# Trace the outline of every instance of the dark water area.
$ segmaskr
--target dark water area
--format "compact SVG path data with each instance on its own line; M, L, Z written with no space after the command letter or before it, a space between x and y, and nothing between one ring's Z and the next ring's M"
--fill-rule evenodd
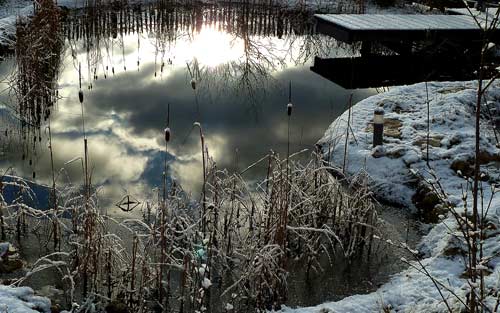
M228 4L216 6L149 7L95 11L78 10L70 12L65 21L65 45L56 85L59 100L49 114L54 163L58 183L80 184L82 179L83 135L82 108L78 100L80 67L83 95L84 126L88 142L93 185L98 188L102 207L118 213L115 204L127 194L142 202L153 197L155 188L161 186L165 149L163 139L170 105L169 126L172 132L172 140L168 146L168 174L197 199L202 179L200 140L197 129L193 130L193 122L201 123L209 155L220 169L241 170L267 154L271 150L282 155L286 153L288 140L286 106L288 102L290 82L293 112L290 122L290 152L312 148L331 122L344 111L352 94L354 103L375 93L371 89L346 90L312 72L310 66L315 56L348 56L357 54L330 38L314 34L310 12L285 11L281 8L261 6L251 9L246 6ZM36 173L36 181L50 185L52 175L46 124L36 136L40 143L34 148L3 132L1 168L13 167L18 175L29 178ZM13 113L13 97L4 92L1 97L4 102L2 118L6 122ZM5 78L16 69L14 59L1 63L0 71ZM265 169L247 173L249 179L261 179Z

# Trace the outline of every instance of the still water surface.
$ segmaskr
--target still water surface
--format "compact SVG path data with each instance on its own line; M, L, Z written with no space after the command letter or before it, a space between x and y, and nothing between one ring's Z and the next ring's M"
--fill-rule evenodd
M330 123L345 110L351 93L354 103L373 94L375 90L346 90L312 72L310 68L315 56L348 56L356 54L331 39L314 33L309 14L288 12L264 7L254 11L229 5L190 8L182 7L165 11L157 8L137 8L131 11L113 10L99 15L89 22L88 11L75 11L68 19L65 47L57 83L59 100L50 117L55 170L63 168L67 174L59 176L58 183L72 182L78 184L82 178L81 161L67 162L83 156L83 137L82 108L78 100L80 77L84 94L83 108L86 134L88 139L93 185L99 187L101 206L118 213L115 204L127 193L140 201L148 199L161 182L165 152L162 130L166 127L169 104L172 139L168 147L169 176L179 182L185 190L198 197L202 178L200 142L198 131L192 131L194 122L201 123L209 153L219 168L242 169L272 150L284 156L287 146L287 120L286 110L291 86L291 98L294 106L290 126L290 148L292 152L312 147ZM11 145L0 161L1 168L13 166L20 176L30 177L35 170L37 181L50 182L50 154L43 143L23 161L20 157L22 145ZM7 60L0 65L3 77L15 70L14 60ZM249 179L261 178L264 172L247 173ZM47 144L47 130L42 132L43 141ZM11 101L6 93L2 93L3 101Z

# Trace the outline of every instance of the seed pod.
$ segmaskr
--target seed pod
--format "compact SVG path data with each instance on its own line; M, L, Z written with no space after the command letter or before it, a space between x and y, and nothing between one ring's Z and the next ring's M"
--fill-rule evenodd
M32 159L29 160L29 164L31 167L32 163Z
M191 81L191 86L194 91L196 88L196 82L193 78Z
M170 141L171 133L170 129L168 126L167 129L166 127L164 131L165 133L165 141L168 142Z
M32 175L33 177L34 180L36 177L36 173L34 170Z
M287 106L287 115L290 116L292 112L293 105L290 101Z
M83 103L84 95L83 97L83 92L80 88L78 95L79 95L79 99L80 103Z

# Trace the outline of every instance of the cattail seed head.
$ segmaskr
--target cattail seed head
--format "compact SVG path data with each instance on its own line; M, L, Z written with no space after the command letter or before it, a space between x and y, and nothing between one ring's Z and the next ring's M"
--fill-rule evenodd
M293 105L290 101L287 106L287 115L290 116L292 112Z
M193 78L191 81L191 86L194 91L196 88L196 82Z
M78 94L80 103L83 103L84 96L83 95L83 91L80 89Z
M170 141L171 133L170 129L168 126L167 129L166 127L164 131L165 135L165 141L168 142Z

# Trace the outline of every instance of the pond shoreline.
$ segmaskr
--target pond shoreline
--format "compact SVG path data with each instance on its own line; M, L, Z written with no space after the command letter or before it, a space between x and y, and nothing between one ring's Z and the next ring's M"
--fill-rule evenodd
M461 255L457 253L454 235L450 230L456 227L454 218L435 203L430 207L423 206L418 201L419 186L429 183L438 178L458 211L462 208L461 194L466 170L457 168L456 164L466 164L474 152L474 132L473 113L477 88L477 82L447 82L443 83L428 83L429 98L427 99L425 83L393 88L388 92L367 98L352 107L350 124L353 130L348 141L348 162L345 166L347 177L366 171L371 178L376 197L399 205L402 210L417 211L434 210L435 219L434 224L429 224L430 233L423 237L415 252L420 256L420 261L434 277L448 282L450 290L461 296L465 296L463 273L465 269ZM401 311L410 310L422 312L443 312L447 310L431 279L411 267L395 276L374 293L349 297L337 302L327 303L314 307L293 309L285 308L282 312L371 312L386 309ZM345 112L329 128L319 142L327 160L342 171L344 156L345 131L349 112ZM482 170L487 171L490 178L482 183L487 187L498 183L498 162L500 151L494 137L492 127L483 120L481 150L491 158L482 165ZM372 149L372 131L370 126L375 108L384 108L386 125L392 120L392 127L386 127L384 145ZM487 265L489 274L485 279L487 288L494 288L500 266L499 257L494 257ZM485 188L485 199L491 198L491 207L487 217L493 221L498 220L497 212L500 208L500 198ZM426 164L425 156L426 112L426 102L430 103L430 131L429 157L430 169ZM488 105L499 105L500 87L497 82L487 91ZM485 242L489 253L495 254L500 248L494 235ZM453 308L461 308L461 303L449 296L449 301ZM415 261L402 260L411 264ZM487 301L496 301L494 297Z

